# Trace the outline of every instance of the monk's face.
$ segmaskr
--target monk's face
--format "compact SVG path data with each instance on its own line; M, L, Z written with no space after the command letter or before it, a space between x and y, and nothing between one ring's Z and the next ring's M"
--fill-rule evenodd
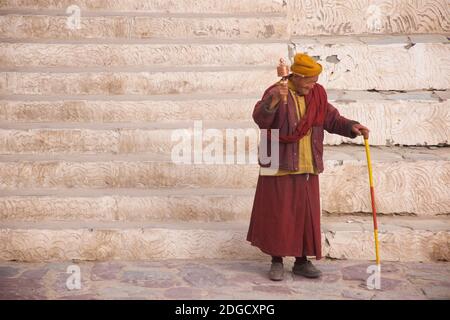
M290 79L294 85L298 94L303 95L307 95L312 89L317 82L319 76L309 77L302 77L294 74L290 74Z

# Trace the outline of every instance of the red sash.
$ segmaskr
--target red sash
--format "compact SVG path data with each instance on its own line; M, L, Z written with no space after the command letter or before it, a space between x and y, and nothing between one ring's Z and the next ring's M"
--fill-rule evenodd
M308 133L312 126L317 125L323 125L324 120L327 106L327 95L325 89L321 85L316 83L313 88L305 97L305 101L307 108L306 114L300 119L294 132L292 135L279 135L279 141L283 143L290 143L297 142ZM269 128L267 135L270 140L271 134L270 130ZM272 85L266 92L270 90L273 86Z

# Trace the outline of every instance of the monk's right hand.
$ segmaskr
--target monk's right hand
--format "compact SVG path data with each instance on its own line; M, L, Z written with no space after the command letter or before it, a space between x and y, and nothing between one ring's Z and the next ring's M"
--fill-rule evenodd
M270 94L271 100L269 100L270 102L270 109L272 109L282 100L283 96L287 97L288 93L288 90L287 83L284 83L280 82L271 90Z

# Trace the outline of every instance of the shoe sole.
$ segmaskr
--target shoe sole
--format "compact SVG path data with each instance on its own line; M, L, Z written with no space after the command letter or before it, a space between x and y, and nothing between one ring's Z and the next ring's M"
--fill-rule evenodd
M269 278L270 280L275 281L281 281L284 279L282 278L279 279L275 278Z
M302 276L308 278L320 278L321 276L321 274L314 275L308 274L304 274L296 272L293 272L293 274L300 276Z
M269 279L273 281L279 281L283 280L284 276L284 274L282 274L278 277L273 277L269 275Z

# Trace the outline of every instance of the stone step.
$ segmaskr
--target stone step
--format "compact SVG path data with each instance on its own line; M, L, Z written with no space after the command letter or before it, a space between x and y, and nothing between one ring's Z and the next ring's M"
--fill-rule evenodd
M242 152L251 152L256 154L260 131L255 123L251 121L227 120L220 121L212 120L199 120L195 121L177 120L179 121L127 123L56 123L52 122L40 123L22 123L0 122L0 153L5 155L10 154L59 154L128 153L143 152L170 155L174 147L180 144L181 139L179 134L184 131L189 139L198 133L203 135L203 148L207 147L213 141L211 134L216 131L224 149L226 143L235 137L242 139L251 139L246 144ZM403 103L391 104L397 108L393 110L386 109L382 110L376 103L344 105L339 107L341 114L351 119L357 119L362 123L370 128L372 133L370 140L371 145L391 146L396 145L426 145L430 146L447 145L450 140L450 130L447 124L450 118L450 106L448 102L434 104L435 108L431 107L429 103L416 103L417 108L414 113L409 112L411 104ZM358 138L352 139L330 134L326 132L324 141L325 145L338 145L344 143L363 144L363 140ZM252 114L250 109L245 117Z
M450 32L450 8L446 0L401 1L381 0L376 2L364 0L343 0L309 1L295 0L287 2L287 11L292 35L314 35L321 34L328 35L371 34L405 34Z
M183 43L187 43L191 40L273 40L288 40L286 17L281 16L261 16L257 13L249 16L201 17L196 16L184 17L165 17L160 14L151 16L141 15L123 15L119 14L98 16L88 15L80 15L79 28L74 23L75 16L57 15L36 14L8 14L0 16L0 38L10 39L33 40L56 40L73 41L90 39L98 42L114 39L118 40L127 39L168 39L172 41L176 40Z
M0 94L5 95L125 95L140 95L189 94L193 93L206 94L255 94L260 95L270 85L277 81L277 76L274 67L255 67L251 70L242 70L242 68L220 69L211 68L207 71L174 71L170 72L160 71L124 72L72 72L68 73L32 72L0 72Z
M173 2L162 0L153 1L143 0L77 0L76 4L82 11L82 15L86 11L95 12L108 10L122 13L129 11L138 13L141 12L149 12L162 14L179 13L199 13L203 14L232 13L283 13L287 10L284 1L276 0L258 0L246 1L234 0L230 1L214 0L178 0ZM44 2L39 1L5 0L0 3L0 8L4 10L11 10L38 9L39 11L46 10L59 10L63 13L69 7L75 3L72 0L48 0Z
M123 14L127 12L137 14L141 13L176 14L247 14L251 13L268 14L280 14L288 16L288 22L293 36L322 34L327 35L370 34L407 34L448 32L450 28L448 19L449 13L448 5L443 0L428 0L420 2L397 3L387 0L372 4L364 0L354 0L350 1L338 0L330 0L325 3L321 2L306 2L299 0L285 2L281 1L260 0L256 1L194 1L190 0L173 2L136 0L130 1L83 1L76 2L81 11L81 15L100 13L105 15L111 12ZM37 9L41 12L51 12L62 15L66 14L66 9L75 3L71 1L48 1L44 3L37 1L28 1L6 0L0 3L0 8L5 12L32 12Z
M107 132L101 130L114 130L110 135L116 138L123 133L133 129L168 128L170 122L175 129L177 125L193 129L193 122L186 119L203 120L205 126L207 122L218 121L214 126L218 128L236 127L229 122L239 123L244 127L254 128L252 113L255 103L260 99L261 93L252 97L231 95L218 96L214 98L191 95L152 97L133 98L129 96L120 99L116 97L90 98L79 97L78 100L60 97L48 97L37 98L9 96L7 100L0 100L0 127L7 130L1 131L0 153L8 154L18 152L26 153L41 152L73 152L75 147L78 153L92 150L93 146L78 143L76 145L69 141L73 135L88 137L95 134L100 136ZM370 141L372 145L434 145L448 144L449 139L450 103L448 91L395 93L387 92L336 91L328 90L329 101L338 108L343 116L352 119L356 119L370 128L372 132ZM325 144L357 143L362 144L361 139L351 139L325 133ZM163 144L170 140L170 132L163 134L156 131L147 131L137 130L132 134L148 136L149 141L158 136ZM136 145L134 150L145 150ZM36 143L35 138L46 143ZM50 141L57 134L58 140ZM64 140L70 144L65 146ZM116 146L115 151L121 149ZM92 129L101 131L88 131Z
M181 188L157 189L113 189L109 188L91 189L60 188L56 190L28 189L23 189L15 191L3 191L0 200L0 220L4 222L11 221L26 221L35 222L58 221L78 221L169 222L189 221L194 222L220 222L249 221L253 204L255 188L231 189L218 188L214 189L203 188L199 189ZM379 193L377 188L377 215L414 216L426 217L441 216L448 216L450 212L449 203L441 203L405 202L399 201L388 203L382 199L378 199ZM323 189L328 189L322 180L322 188L321 197L324 216L338 216L350 214L365 216L372 216L369 192L365 193L366 198L359 204L353 202L356 208L352 207L332 194L325 193ZM356 211L343 212L341 208L349 208Z
M53 44L31 43L0 43L0 50L2 54L1 60L2 70L26 70L41 71L58 69L95 70L114 70L129 71L149 66L155 67L176 69L187 66L198 67L239 66L243 67L260 66L270 66L275 69L280 58L287 56L287 43L253 43L229 44L225 43L219 44L169 44Z
M333 37L317 38L307 38L293 39L290 52L305 52L315 57L323 66L323 71L318 81L328 89L357 90L394 90L449 89L450 79L450 41L445 37L436 38L436 36L422 37L417 43L403 36L386 39L380 38L361 37L347 38L345 42Z
M83 260L131 260L220 258L225 259L263 259L267 257L254 247L245 240L248 223L192 223L148 224L125 222L116 223L66 222L49 222L47 223L2 223L0 231L0 260L34 261ZM382 261L424 261L449 260L450 218L429 219L411 218L396 218L380 217L379 222L380 255ZM322 225L323 256L336 259L355 259L374 260L373 226L371 218L352 217L351 220L342 218L323 218Z
M450 135L448 123L450 122L450 108L449 91L421 92L415 92L397 93L392 91L371 93L356 91L344 91L343 94L331 98L330 102L337 107L341 114L350 119L355 119L371 129L370 144L375 145L431 145L448 144ZM328 144L353 143L363 144L361 139L352 139L326 133L324 142Z
M81 96L76 98L61 96L54 97L50 96L37 97L23 96L10 96L5 100L0 99L0 121L19 124L28 122L37 123L42 122L55 123L77 123L81 126L94 122L115 123L143 123L177 121L189 119L196 120L251 120L251 115L254 105L261 98L263 91L252 96L244 95L211 95L207 96L199 94L186 95L144 96L121 96L85 97Z
M108 221L175 222L185 221L198 222L205 222L248 221L251 212L254 193L254 189L184 189L180 188L158 189L67 189L49 190L36 189L32 190L23 189L16 191L3 191L0 200L0 220L4 222L9 221L77 221Z
M255 189L259 167L245 159L239 163L237 158L231 157L231 161L220 164L194 163L178 164L166 159L155 160L155 155L143 153L139 154L98 155L24 155L0 156L0 190L10 196L14 196L24 189L39 189L53 191L61 188L78 189L97 189L112 188L116 190L131 188L146 190L160 188L169 192L174 188L186 188L192 191L206 188ZM371 147L377 208L379 212L392 213L425 215L446 214L450 213L449 191L447 186L450 185L450 155L449 148L428 149L422 148L397 148ZM368 183L366 161L364 148L353 146L325 147L325 171L321 176L321 190L324 210L331 213L346 213L371 212L370 197L368 193ZM17 211L6 199L4 204L11 213L7 214L14 216ZM251 197L249 193L245 204L237 210L248 210Z
M7 95L15 94L22 95L29 94L52 95L137 95L155 95L179 93L248 93L259 94L269 85L277 80L275 69L277 59L286 54L282 49L272 54L265 65L231 65L225 66L193 65L188 62L181 66L146 64L132 66L108 67L103 66L89 67L81 70L76 67L6 67L0 75L0 93ZM411 47L404 43L372 45L360 44L307 44L297 45L291 51L305 52L316 57L324 66L324 71L319 78L319 83L329 90L449 90L450 74L450 46L446 43L418 43Z
M169 159L172 151L181 141L178 132L189 135L189 139L200 131L194 128L194 122L185 129L176 128L170 129L156 129L146 128L144 123L140 129L119 129L105 130L93 129L56 129L0 130L0 154L94 154L107 153L111 154L143 152L158 155L166 155ZM223 137L222 142L224 153L227 142L237 137L243 140L247 138L252 140L239 150L236 147L234 154L240 153L244 156L249 151L256 156L257 152L257 142L259 131L256 125L248 122L243 122L243 126L237 127L237 122L204 122L196 122L205 128L204 138L208 136L208 130L215 130ZM203 148L207 147L212 140L203 140ZM178 123L169 123L168 126L178 126ZM181 122L180 127L184 127L185 122ZM91 126L99 128L95 123Z

